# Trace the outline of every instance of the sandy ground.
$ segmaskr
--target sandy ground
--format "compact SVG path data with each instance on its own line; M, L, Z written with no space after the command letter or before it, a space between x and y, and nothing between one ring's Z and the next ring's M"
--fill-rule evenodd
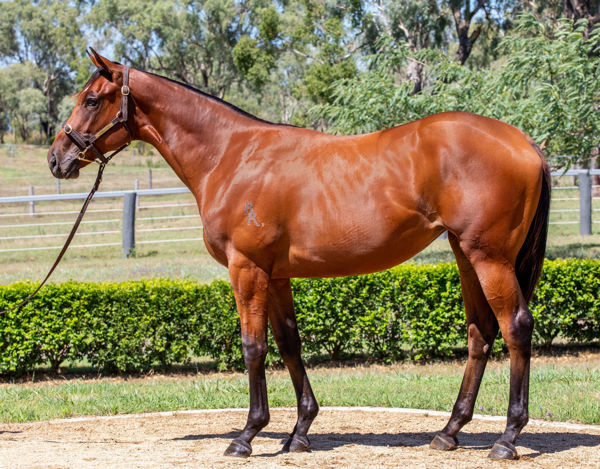
M221 456L230 440L235 437L245 422L245 411L207 411L164 413L127 416L86 418L17 424L0 425L0 468L145 468L194 467L229 468L302 467L328 468L341 467L371 468L384 467L445 468L511 467L528 468L600 468L600 427L539 422L529 423L519 440L517 448L521 456L519 461L490 461L485 456L503 429L505 423L498 419L475 418L459 436L461 448L447 453L430 450L428 445L435 432L445 424L448 416L437 413L344 409L322 409L309 434L312 445L311 452L300 454L280 453L282 442L295 423L295 409L271 410L271 424L253 440L253 455L246 460Z

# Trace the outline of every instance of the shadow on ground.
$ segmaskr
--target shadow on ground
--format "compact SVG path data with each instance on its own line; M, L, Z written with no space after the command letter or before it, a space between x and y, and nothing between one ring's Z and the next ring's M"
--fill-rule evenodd
M411 447L428 446L436 432L398 433L351 433L310 433L311 451L329 451L346 445L381 446L394 446ZM518 445L531 451L520 454L532 458L545 454L558 453L579 447L591 447L600 446L600 436L589 434L564 431L560 432L550 432L535 434L529 434L525 431L518 439ZM477 433L459 433L459 448L482 450L491 448L493 444L499 437L500 433L481 432ZM219 438L230 440L237 437L241 431L232 431L227 433L198 435L189 435L172 440L199 440ZM283 444L289 436L286 432L259 432L259 437L277 439ZM261 454L261 456L276 456L282 452L270 454Z

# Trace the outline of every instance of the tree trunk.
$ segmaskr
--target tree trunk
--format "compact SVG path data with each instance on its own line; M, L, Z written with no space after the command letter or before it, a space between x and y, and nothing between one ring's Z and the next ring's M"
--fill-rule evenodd
M470 22L468 23L463 22L461 25L457 25L457 33L459 41L459 46L455 58L461 65L464 65L470 54L472 50L474 44L481 32L481 27L478 27L469 37L468 31L470 26Z
M409 59L409 62L407 68L407 79L414 83L414 86L411 94L414 95L418 93L422 90L423 86L423 64L413 59Z
M51 121L53 117L52 108L53 110L53 103L54 99L52 95L52 85L56 78L56 74L52 73L47 75L43 85L42 92L46 99L46 119L40 118L40 124L43 136L46 143L50 143L50 141L54 133L53 131L54 129Z
M480 9L484 8L486 0L478 0L473 10L471 10L471 0L464 0L464 9L462 1L455 1L450 3L455 24L459 45L455 58L462 65L464 65L470 54L475 43L481 32L481 26L477 27L470 36L469 32L473 17L475 16Z
M583 18L587 18L591 16L591 8L589 0L562 0L562 7L563 15L569 18L577 20Z
M18 126L19 134L21 138L23 143L27 143L29 140L29 131L27 127L26 123Z

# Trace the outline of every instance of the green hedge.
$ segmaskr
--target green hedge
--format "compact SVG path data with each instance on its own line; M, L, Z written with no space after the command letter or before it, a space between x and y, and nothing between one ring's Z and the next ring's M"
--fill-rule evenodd
M228 283L221 281L204 284L187 281L158 279L119 283L85 283L71 282L47 285L28 306L0 317L0 373L23 373L43 364L56 369L65 361L85 360L104 372L148 370L153 367L183 363L195 356L211 356L223 369L243 366L239 322L231 289ZM465 323L457 268L450 264L423 266L404 265L378 274L334 279L301 279L293 281L295 303L305 356L328 355L333 358L357 353L388 361L408 356L415 359L448 356L457 348L465 347ZM548 345L557 337L573 342L590 342L600 339L600 262L587 260L546 261L541 282L531 306L535 320L534 341L540 345ZM35 286L29 282L0 287L0 309L11 307L27 296ZM279 360L273 341L269 337L269 364Z

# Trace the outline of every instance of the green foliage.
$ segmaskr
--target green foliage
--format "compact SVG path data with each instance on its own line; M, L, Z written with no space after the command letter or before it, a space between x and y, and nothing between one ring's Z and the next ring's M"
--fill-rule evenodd
M0 32L3 37L0 41L0 63L30 65L36 69L30 78L31 84L21 85L19 89L34 87L36 91L35 96L30 96L34 92L28 91L17 107L11 107L11 114L18 113L22 116L26 101L30 98L34 100L35 114L43 137L47 140L54 134L54 126L58 121L58 105L62 98L73 91L73 78L70 73L75 68L83 48L82 34L80 28L80 11L76 3L53 0L42 0L34 2L23 0L0 2ZM21 132L23 137L29 138L28 134ZM18 123L21 129L25 128L22 123ZM5 89L0 89L0 95L4 93Z
M600 56L592 52L600 47L600 29L596 29L586 37L587 22L563 19L553 24L542 24L533 15L521 15L516 22L515 29L499 45L503 56L489 68L475 70L464 67L439 50L429 49L412 50L389 39L380 41L380 53L369 60L369 71L356 77L336 82L331 90L333 100L314 109L315 114L330 123L335 131L342 133L368 132L400 124L435 113L445 111L467 111L492 117L514 125L527 133L544 148L547 154L575 155L575 159L557 159L556 166L567 166L589 160L597 149L597 137L600 132L600 115L597 111L600 95ZM427 83L422 92L414 94L412 84L399 78L411 59L424 64Z
M68 115L67 97L87 80L92 67L82 51L89 44L121 61L196 86L265 119L344 133L375 131L442 111L465 110L505 120L527 132L550 154L575 154L578 161L557 161L564 167L593 157L600 128L598 86L600 27L558 18L560 9L555 1L527 5L515 0L478 2L421 0L395 1L345 0L160 0L149 2L143 0L78 2L13 0L0 2L0 74L12 74L15 64L30 67L30 79L11 82L0 79L0 138L11 127L23 141L51 140L59 123ZM469 56L465 67L459 64Z
M0 69L0 111L4 114L6 121L19 135L23 141L28 141L33 131L39 127L40 121L47 118L45 98L37 85L44 80L44 74L37 66L30 62L17 63Z
M592 261L575 262L568 260L558 260L545 263L541 281L536 291L535 299L531 308L535 320L534 339L537 343L547 346L557 337L564 337L576 342L588 342L600 339L600 317L598 313L600 309L600 263Z
M225 96L233 86L246 80L253 86L259 88L266 82L274 65L276 50L274 43L279 37L280 22L278 12L265 0L236 0L226 1L204 0L163 0L152 2L138 0L127 2L112 0L101 0L94 5L89 16L89 21L104 33L106 38L113 40L113 30L118 29L121 35L115 42L115 51L130 63L143 69L156 72L190 84L220 97Z
M121 283L87 283L69 282L47 286L25 308L0 316L0 373L23 373L46 363L56 370L63 362L84 359L103 372L138 371L185 362L194 356L211 356L222 369L243 368L239 320L230 286L224 280L202 285L191 281L147 280ZM320 356L324 353L335 359L351 353L367 354L383 361L391 361L407 355L414 359L451 356L455 349L466 346L466 331L458 272L453 264L426 266L401 266L378 274L332 279L299 279L292 282L297 318L306 356ZM531 306L535 321L534 342L547 346L557 337L574 342L597 341L600 335L600 262L579 260L546 262L541 282ZM26 282L0 287L0 310L15 305L32 292L34 287ZM269 337L268 363L278 362L278 356L273 340Z

